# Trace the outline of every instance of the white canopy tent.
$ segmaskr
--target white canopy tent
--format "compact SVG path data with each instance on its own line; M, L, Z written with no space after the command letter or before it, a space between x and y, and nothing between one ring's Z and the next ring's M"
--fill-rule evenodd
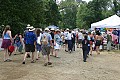
M91 24L91 30L94 30L96 28L120 28L120 17L116 15L114 15L110 17L98 22Z

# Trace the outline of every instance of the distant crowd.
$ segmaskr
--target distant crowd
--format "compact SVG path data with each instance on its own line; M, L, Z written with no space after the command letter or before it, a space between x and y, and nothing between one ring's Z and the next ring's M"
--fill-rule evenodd
M9 25L6 26L3 32L2 37L3 41L2 42L1 48L4 48L5 53L4 54L4 62L8 62L11 61L10 57L12 53L15 55L19 53L23 54L23 49L25 49L25 53L24 58L22 62L22 64L25 64L26 62L26 58L28 58L32 57L32 59L31 63L35 63L35 61L39 60L40 56L40 53L42 53L44 61L44 66L51 65L52 65L52 63L50 57L50 56L54 56L56 58L60 58L59 54L59 50L61 49L62 46L65 50L65 52L74 53L74 52L76 49L77 48L81 48L83 51L83 61L86 62L88 56L91 55L92 57L92 53L94 49L97 53L98 54L100 54L100 50L104 49L104 44L106 40L107 50L109 51L111 50L112 42L115 44L117 44L117 38L113 40L111 39L113 38L110 32L109 31L102 34L99 30L90 31L84 30L78 29L80 30L69 30L68 28L64 30L57 29L53 28L49 29L50 28L46 28L43 30L40 28L35 29L33 26L31 26L28 24L24 33L24 34L19 33L17 34L13 37L11 32L10 27Z

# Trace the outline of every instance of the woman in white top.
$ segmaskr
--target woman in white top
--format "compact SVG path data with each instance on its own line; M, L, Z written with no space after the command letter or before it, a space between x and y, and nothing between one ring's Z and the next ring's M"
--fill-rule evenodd
M37 37L36 46L37 53L36 55L36 59L37 61L40 57L39 54L41 50L41 41L42 35L41 31L43 30L37 29L36 33Z

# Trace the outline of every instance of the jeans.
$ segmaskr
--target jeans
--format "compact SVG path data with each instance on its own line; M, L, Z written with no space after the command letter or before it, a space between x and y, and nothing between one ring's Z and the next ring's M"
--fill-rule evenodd
M75 43L73 43L73 45L72 50L75 51Z
M71 52L73 47L72 40L68 40L68 50L69 52L71 49Z
M88 52L87 50L83 50L83 61L86 61Z

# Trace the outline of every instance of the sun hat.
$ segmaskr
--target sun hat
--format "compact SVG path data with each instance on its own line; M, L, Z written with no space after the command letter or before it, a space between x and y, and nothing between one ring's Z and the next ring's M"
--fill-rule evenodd
M28 31L34 31L36 29L32 26L30 26L29 28L28 26Z
M69 30L69 28L65 29L68 30Z
M50 29L54 31L56 29L52 28Z
M41 31L42 31L41 27L40 30Z
M58 29L54 30L57 31L61 31Z
M30 23L29 25L28 23L26 28L28 29L30 26L31 28Z
M49 28L45 28L45 31L49 31Z

